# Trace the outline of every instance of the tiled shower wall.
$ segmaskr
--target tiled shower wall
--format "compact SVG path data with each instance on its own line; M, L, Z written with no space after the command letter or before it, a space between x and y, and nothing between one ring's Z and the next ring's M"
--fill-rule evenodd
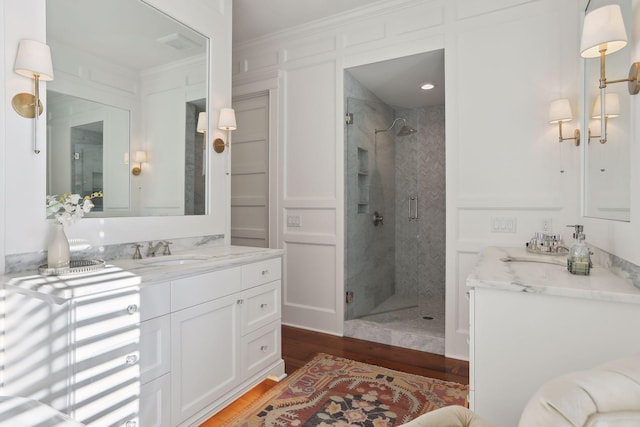
M445 148L444 105L415 109L397 109L385 104L345 71L345 111L354 114L354 124L345 126L346 198L346 242L345 290L354 292L354 302L346 305L346 319L352 319L367 314L376 306L392 295L397 294L415 301L417 296L438 298L444 302L445 288ZM368 204L358 206L359 193L363 189L358 187L358 147L368 153ZM397 124L392 131L374 134L374 129L387 129L396 117L404 117L409 125L417 129L418 133L405 137L396 137L401 124ZM409 221L409 199L412 195L418 197L418 221ZM374 227L372 219L375 210L384 217L384 225Z
M434 297L444 300L445 296L445 230L446 226L445 207L445 122L444 105L412 109L396 109L397 116L405 118L410 126L418 130L415 134L403 137L395 136L396 156L396 294L406 296ZM409 220L409 198L417 195L418 221Z

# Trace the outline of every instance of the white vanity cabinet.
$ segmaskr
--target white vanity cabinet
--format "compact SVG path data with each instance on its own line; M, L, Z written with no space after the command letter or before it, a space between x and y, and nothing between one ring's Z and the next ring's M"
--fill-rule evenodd
M628 282L596 265L590 276L576 276L568 273L565 266L531 262L514 262L506 265L500 260L507 255L515 257L526 254L511 248L489 248L481 254L481 260L467 280L470 291L470 408L481 417L498 426L516 426L526 403L538 388L548 380L569 372L586 369L611 360L640 352L640 331L634 325L640 324L640 291Z
M26 397L41 401L89 426L155 427L196 426L266 378L284 376L284 363L281 357L281 250L267 250L235 258L231 256L222 261L204 262L193 268L150 268L141 263L129 269L110 266L94 274L56 277L35 275L3 278L5 285L4 384L0 394Z
M114 279L114 289L80 296L71 295L67 298L25 291L19 287L8 286L6 290L5 381L3 394L23 396L39 400L85 424L93 426L119 426L134 427L142 425L169 426L168 422L146 422L155 419L169 420L158 415L169 404L170 338L170 283L128 286L126 282L119 289ZM87 283L103 281L107 278L84 278ZM70 279L82 283L83 279L78 277Z
M194 425L205 420L269 375L282 376L284 372L280 342L280 313L281 261L279 257L171 281L172 379L172 425Z

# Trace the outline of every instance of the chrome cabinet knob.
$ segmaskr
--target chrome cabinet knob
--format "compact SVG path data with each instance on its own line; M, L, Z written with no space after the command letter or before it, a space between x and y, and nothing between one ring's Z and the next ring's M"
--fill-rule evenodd
M127 307L127 312L130 314L135 314L137 311L138 313L138 307L136 304L132 304L128 306Z
M126 358L125 363L130 366L136 364L138 360L138 357L135 355L128 355Z

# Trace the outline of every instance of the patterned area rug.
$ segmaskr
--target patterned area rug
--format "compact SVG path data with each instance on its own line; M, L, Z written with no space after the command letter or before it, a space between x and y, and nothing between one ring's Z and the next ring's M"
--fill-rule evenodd
M224 426L245 427L273 427L277 426L316 427L338 426L343 427L388 427L400 425L426 412L448 405L465 405L468 390L466 385L413 375L325 354L318 354L315 358L269 391Z

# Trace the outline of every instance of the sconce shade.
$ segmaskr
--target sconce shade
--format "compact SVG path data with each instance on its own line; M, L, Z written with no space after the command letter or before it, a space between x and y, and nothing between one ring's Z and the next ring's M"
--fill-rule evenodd
M50 81L54 79L50 48L46 44L32 40L25 39L20 41L14 67L14 71L19 74L34 79L37 74L40 80L46 81Z
M205 112L200 112L198 116L196 131L199 133L206 133L207 127L207 113Z
M554 123L570 121L572 120L572 113L569 100L565 98L552 101L549 108L549 123Z
M235 114L234 109L230 108L222 108L220 111L220 115L219 119L218 128L222 130L236 130L237 128Z
M134 161L137 163L143 163L147 162L146 152L144 151L137 151L135 152Z
M605 96L605 113L606 117L610 118L619 117L620 113L620 101L619 94L615 93L607 93ZM601 102L601 97L602 96L598 95L595 102L592 112L592 119L601 119L601 108L600 110Z
M627 43L627 36L621 11L620 6L616 4L612 4L594 10L585 16L581 41L580 53L583 58L592 58L599 57L601 45L605 45L606 50L606 54L611 54L625 47Z

